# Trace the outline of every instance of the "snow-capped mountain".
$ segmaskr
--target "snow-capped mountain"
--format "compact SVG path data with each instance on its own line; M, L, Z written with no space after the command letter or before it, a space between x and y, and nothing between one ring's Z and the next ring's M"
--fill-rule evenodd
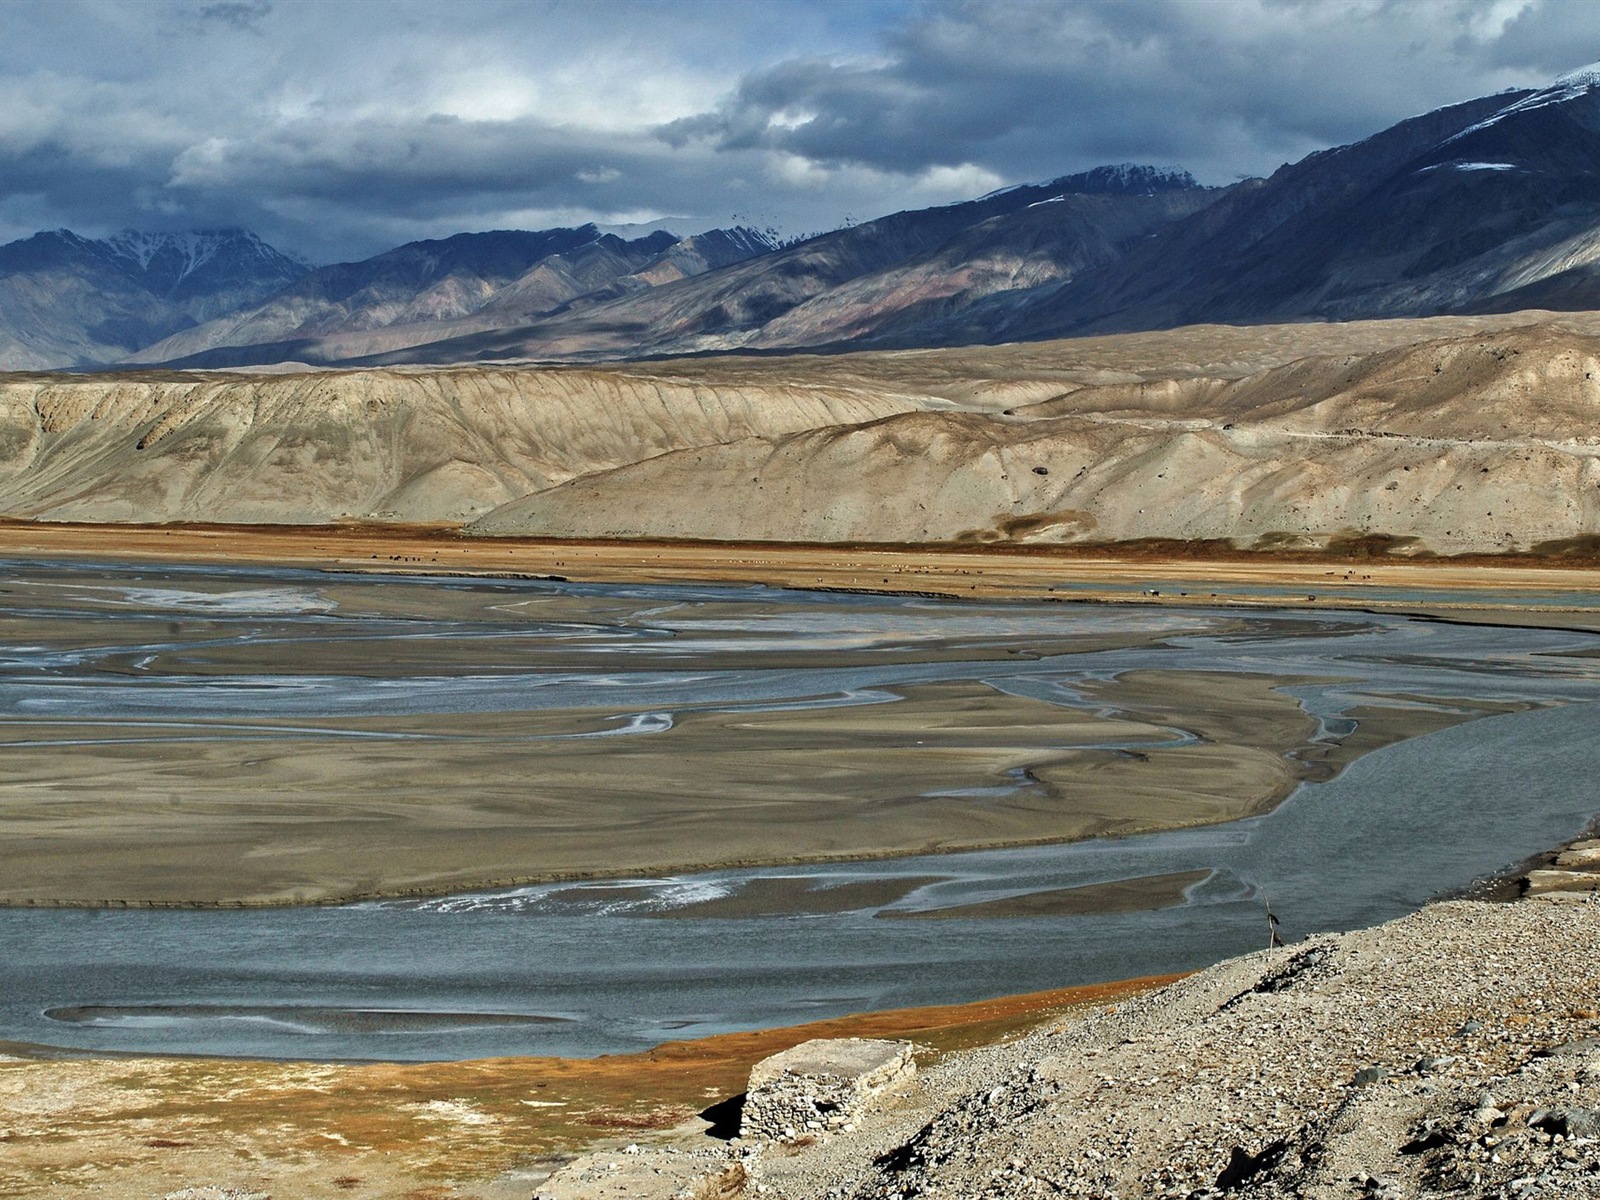
M1358 143L1317 153L1262 180L1243 183L1204 212L1160 232L1123 260L1028 298L1008 312L983 313L984 336L997 339L1156 328L1191 323L1365 318L1533 308L1588 309L1600 307L1600 69L1599 65L1566 74L1547 87L1481 98L1411 118Z
M273 248L249 230L237 228L174 233L126 230L100 242L120 264L153 293L178 304L199 321L256 301L295 281L313 268L304 260Z
M126 232L107 239L89 239L67 230L55 230L0 246L0 369L42 369L93 365L117 360L132 351L211 316L257 302L305 273L308 265L271 247L246 230L226 230L179 234Z
M667 229L627 238L596 228L482 233L408 244L369 259L310 271L241 230L175 235L125 234L96 243L61 230L0 248L0 367L123 361L221 367L294 359L330 363L438 362L514 358L592 359L733 349L934 345L1159 328L1191 323L1332 320L1531 308L1600 309L1600 63L1564 75L1550 84L1450 105L1227 188L1204 188L1180 168L1118 163L953 204L895 214L789 244L743 228L681 236Z
M1560 76L1547 87L1525 94L1499 111L1448 139L1446 144L1468 137L1516 115L1555 105L1564 104L1587 96L1590 91L1600 87L1600 63L1596 63Z

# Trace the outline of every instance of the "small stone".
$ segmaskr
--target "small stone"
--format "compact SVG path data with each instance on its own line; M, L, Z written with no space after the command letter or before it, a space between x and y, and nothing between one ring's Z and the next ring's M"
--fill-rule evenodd
M1569 1138L1600 1138L1600 1110L1589 1108L1564 1108L1549 1110L1540 1110L1530 1115L1529 1124L1552 1134Z

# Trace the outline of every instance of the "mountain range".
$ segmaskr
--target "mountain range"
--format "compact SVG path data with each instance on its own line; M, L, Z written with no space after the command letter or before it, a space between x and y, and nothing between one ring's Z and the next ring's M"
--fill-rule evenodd
M87 239L59 230L0 247L0 368L31 369L137 364L213 368L291 362L354 365L488 361L585 361L723 351L927 347L1169 328L1203 322L1256 323L1600 307L1600 66L1563 76L1548 87L1484 97L1411 118L1355 144L1318 152L1267 177L1208 189L1180 170L1128 165L1102 168L936 208L901 212L785 245L749 229L719 229L684 237L660 230L631 240L595 228L476 233L407 244L369 259L313 269L241 230Z
M0 369L30 370L103 364L115 361L178 330L257 303L307 274L309 264L269 246L249 231L234 229L174 234L127 231L106 239L86 239L66 230L45 232L0 247Z

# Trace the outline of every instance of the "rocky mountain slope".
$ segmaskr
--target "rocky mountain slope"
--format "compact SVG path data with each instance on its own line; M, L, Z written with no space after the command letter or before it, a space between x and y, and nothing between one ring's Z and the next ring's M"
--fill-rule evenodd
M1021 311L988 314L990 336L1057 336L1070 330L1148 328L1193 322L1347 318L1544 307L1591 308L1600 303L1600 292L1582 285L1600 251L1600 71L1589 69L1564 77L1544 90L1489 97L1426 114L1350 146L1322 152L1229 194L1201 216L1162 232L1113 272L1094 272L1029 300Z
M992 343L1213 322L1249 323L1600 307L1600 68L1585 68L1541 89L1510 92L1447 107L1228 188L1201 188L1185 172L1137 166L1108 167L937 208L902 212L782 247L749 229L714 230L685 239L660 231L629 240L590 226L534 232L497 231L408 244L361 262L307 270L239 230L200 235L123 235L95 243L63 231L0 247L0 368L30 369L120 362L202 367L303 363L352 365L625 359L736 349L907 347Z
M679 269L676 282L663 270L648 267L631 278L665 284L648 290L628 285L589 292L583 304L537 312L534 304L487 307L468 318L411 323L377 333L290 326L271 314L280 299L265 307L260 327L253 314L181 335L140 353L132 361L211 367L295 360L312 363L358 362L374 365L536 358L582 360L755 346L806 345L858 337L886 324L919 322L918 314L962 309L982 296L1064 279L1087 267L1120 258L1129 243L1213 201L1217 190L1200 188L1187 173L1128 166L1096 170L944 207L895 214L759 255L729 253L760 248L747 243L729 248L694 242L710 270ZM317 286L315 276L296 292Z
M1593 902L1576 895L1495 905L1459 901L1436 905L1376 929L1315 938L1217 965L1160 992L996 1046L951 1056L841 1131L715 1147L703 1138L593 1152L564 1167L536 1190L546 1200L769 1194L793 1200L882 1200L945 1197L997 1200L1052 1196L1269 1200L1400 1200L1416 1196L1455 1200L1581 1200L1600 1196L1600 924Z
M183 234L154 234L129 231L104 240L86 239L63 229L0 246L0 370L26 370L90 366L116 360L170 333L223 312L254 303L306 274L307 265L270 247L248 231L235 229Z
M629 241L587 225L542 231L496 231L407 244L369 259L319 268L259 305L184 331L129 356L128 362L184 361L196 365L267 363L285 360L334 361L520 324L581 304L588 305L698 275L773 250L766 236L744 228L711 230L685 239L663 231Z
M1600 307L1600 67L1566 75L1544 89L1511 92L1449 106L1226 189L1201 189L1186 174L1143 167L1107 168L939 208L895 214L725 265L708 259L704 270L648 290L628 285L593 287L577 305L574 285L536 285L528 301L419 309L408 314L325 322L291 304L182 334L138 354L138 361L212 367L288 360L371 365L532 359L578 361L741 349L939 346L1173 327L1200 322L1263 322Z

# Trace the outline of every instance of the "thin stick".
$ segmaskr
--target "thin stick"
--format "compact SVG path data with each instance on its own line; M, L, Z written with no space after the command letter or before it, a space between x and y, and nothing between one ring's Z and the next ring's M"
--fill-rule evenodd
M1272 949L1282 947L1284 943L1279 932L1279 920L1270 908L1270 901L1264 889L1258 888L1262 897L1269 926L1269 940L1267 949L1270 955Z

